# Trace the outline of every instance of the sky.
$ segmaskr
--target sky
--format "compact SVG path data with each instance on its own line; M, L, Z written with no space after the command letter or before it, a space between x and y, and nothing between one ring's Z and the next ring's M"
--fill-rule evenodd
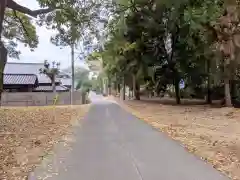
M9 57L9 62L24 62L39 63L44 62L44 60L60 62L60 65L61 69L67 68L71 66L71 51L69 47L65 47L61 48L54 45L50 42L50 38L54 33L54 31L50 30L48 30L44 27L37 27L37 34L39 37L39 43L38 48L37 48L32 52L31 53L30 49L19 43L18 49L21 51L20 59L10 59ZM37 9L39 8L38 3L34 0L14 0L17 2L22 4L20 5L24 5L33 10ZM88 67L84 61L76 58L75 63L76 66L80 66L82 67L89 68Z

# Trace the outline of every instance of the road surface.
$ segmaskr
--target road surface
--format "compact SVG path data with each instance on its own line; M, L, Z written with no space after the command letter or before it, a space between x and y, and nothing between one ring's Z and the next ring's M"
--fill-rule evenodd
M81 121L81 127L77 130L76 137L76 141L71 152L67 156L64 163L65 170L59 166L59 174L46 179L55 180L229 180L224 176L207 164L188 152L180 145L163 134L155 130L151 127L124 110L115 103L104 101L102 96L90 92L90 96L93 102L91 106L90 110L85 119Z

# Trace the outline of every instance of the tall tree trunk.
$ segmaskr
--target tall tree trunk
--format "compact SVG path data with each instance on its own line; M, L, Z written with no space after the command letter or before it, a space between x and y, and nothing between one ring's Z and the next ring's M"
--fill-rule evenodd
M115 91L112 92L115 97L117 93L117 83L115 81L113 84L113 90Z
M140 100L140 86L137 81L136 79L136 75L134 74L132 75L133 85L133 93L135 100Z
M4 70L7 60L7 50L4 46L2 42L0 40L0 106L1 104L1 100L3 89L3 82L4 74Z
M134 73L132 76L132 85L133 89L132 87L133 93L133 97L135 97L136 87L136 75Z
M224 93L225 97L224 102L225 100L225 106L228 107L232 107L231 89L230 88L230 77L232 78L231 74L231 70L232 70L229 65L230 63L230 59L225 59L224 62L223 70L224 78Z
M0 0L0 36L2 35L3 25L4 16L6 7L7 0ZM1 41L1 37L0 38Z
M180 97L180 90L179 85L180 81L179 78L176 77L174 81L175 95L177 105L178 104L182 103L181 102Z
M128 99L131 99L131 94L130 87L128 87Z
M212 103L211 94L211 80L210 65L210 60L207 60L207 64L206 62L207 68L206 66L207 72L207 77L208 75L207 80L207 99L206 97L207 104L211 104Z
M135 98L135 100L140 100L140 86L138 82L136 82L135 93L134 92Z
M209 77L208 76L207 85L207 100L206 98L207 104L211 104L212 103L211 92L211 84L209 79L211 78Z
M225 105L228 107L232 107L231 95L230 91L231 93L230 88L230 83L229 78L224 78L224 84L225 98Z
M125 91L126 93L125 88L125 75L123 78L123 90L122 95L123 93L122 97L123 95L123 100L125 100Z
M103 94L108 95L108 79L106 78L107 77L103 78L104 85L103 83L104 89L103 87L104 91L103 89Z
M121 86L119 82L117 85L117 93L120 94L121 88Z
M112 85L111 78L108 77L108 94L111 95L112 95L112 90L111 92L112 88Z
M232 103L233 106L237 105L236 104L237 94L237 90L236 81L234 77L233 80L230 81L230 91Z
M6 62L7 62L7 49L5 48L3 43L2 42L1 38L3 27L3 23L4 17L6 6L7 1L5 0L0 0L0 106L1 104L1 100L3 89L3 81L4 75L3 75Z

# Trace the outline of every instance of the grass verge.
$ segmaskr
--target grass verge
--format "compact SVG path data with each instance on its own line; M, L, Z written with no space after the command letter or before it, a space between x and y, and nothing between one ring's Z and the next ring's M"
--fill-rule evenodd
M38 164L39 164L44 157L62 137L70 131L72 125L73 127L74 120L79 120L85 115L88 109L88 105L83 105L79 106L40 107L0 108L0 180L22 180L27 179L28 173Z

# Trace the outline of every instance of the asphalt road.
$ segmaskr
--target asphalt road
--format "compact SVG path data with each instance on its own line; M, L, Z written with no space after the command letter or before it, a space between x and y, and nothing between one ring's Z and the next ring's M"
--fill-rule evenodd
M102 97L95 94L90 94L93 101L91 108L85 119L81 121L81 127L78 128L76 134L76 141L73 146L72 150L68 155L64 163L64 167L68 167L66 171L60 168L58 175L46 179L57 180L229 180L210 166L188 152L180 145L163 134L155 130L151 127L124 110L115 103L104 101Z

